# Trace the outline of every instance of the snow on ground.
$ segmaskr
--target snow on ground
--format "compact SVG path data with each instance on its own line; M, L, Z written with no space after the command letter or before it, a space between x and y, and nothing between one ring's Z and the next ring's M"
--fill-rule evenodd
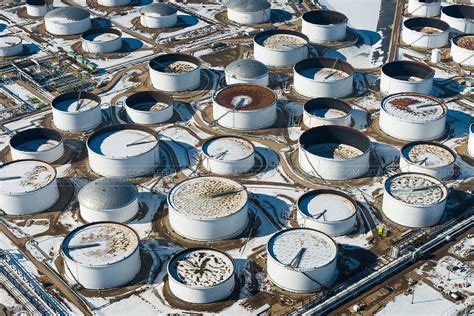
M467 259L470 256L474 256L474 235L468 235L456 244L450 248L449 252L459 257Z

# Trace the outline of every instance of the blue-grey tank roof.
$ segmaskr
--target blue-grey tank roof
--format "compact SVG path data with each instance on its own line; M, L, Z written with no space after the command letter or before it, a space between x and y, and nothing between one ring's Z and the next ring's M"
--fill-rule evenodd
M76 7L61 7L50 11L46 13L45 18L45 19L52 18L63 18L68 19L74 21L78 21L83 20L89 17L90 17L90 13L88 10Z
M256 60L250 59L241 59L233 62L227 65L225 69L225 73L233 77L237 78L248 79L259 78L267 75L269 71L267 66L260 62Z
M271 3L265 0L230 0L227 4L227 8L240 12L256 12L266 10L270 8L271 8Z
M90 209L99 211L104 210L116 209L124 207L136 200L138 196L138 191L135 185L123 179L107 178L103 178L91 182L84 186L80 191L78 195L78 200L80 204Z
M148 13L152 13L157 14L161 16L169 16L177 13L177 9L173 6L169 4L165 3L153 3L140 9L140 13L143 14Z

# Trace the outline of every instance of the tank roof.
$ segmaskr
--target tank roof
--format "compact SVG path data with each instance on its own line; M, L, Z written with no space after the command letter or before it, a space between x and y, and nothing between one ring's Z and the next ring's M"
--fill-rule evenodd
M235 78L250 79L259 78L268 75L269 71L267 66L260 62L256 60L250 59L241 59L233 62L227 65L225 69L226 74L230 75L230 76Z
M58 146L63 142L63 138L61 134L57 131L52 129L44 128L32 128L16 133L10 140L10 146L19 151L28 152L37 152L46 151L54 148Z
M434 78L435 72L432 68L425 64L419 62L404 60L399 60L386 63L381 67L381 72L394 79L405 81L422 81Z
M139 238L136 232L128 226L122 224L110 222L100 222L83 225L77 228L67 235L62 244L62 252L65 257L79 264L92 267L97 266L105 266L123 261L130 256L136 251L138 251L139 242Z
M448 16L459 19L474 19L474 6L468 5L456 4L452 4L454 5L450 5L442 7L442 13L446 14Z
M177 9L174 6L167 3L153 3L140 9L139 12L142 14L147 14L161 16L169 16L177 13Z
M416 31L424 33L430 33L438 31L446 31L450 29L449 24L441 20L433 18L421 17L413 17L415 18L410 18L404 21L403 25L407 28Z
M271 3L265 0L230 0L227 4L227 8L235 11L242 12L254 12L263 11L268 9L271 8Z
M101 101L100 97L94 94L87 92L70 92L68 93L62 94L53 99L52 104L51 102L52 107L60 111L73 113L84 112L95 108L100 105Z
M218 136L207 140L202 146L202 150L205 155L213 159L223 161L238 161L246 158L254 154L255 150L254 145L248 140L241 137L235 136Z
M56 179L56 170L49 164L45 162L37 160L16 160L18 161L13 161L0 166L0 193L13 195L29 193L40 189L48 185Z
M463 35L459 35L453 38L452 41L456 46L463 48L467 50L474 51L474 34L461 34Z
M433 142L426 142L421 141L409 143L402 147L401 152L403 158L409 162L415 164L419 164L421 167L432 168L447 166L455 162L456 157L455 153L448 147L444 145Z
M135 185L126 180L114 178L103 178L91 182L85 185L80 191L78 195L78 200L80 204L90 209L100 211L111 210L121 208L127 206L138 198L138 191Z
M345 23L348 21L348 18L343 14L337 11L325 10L313 10L315 11L310 11L303 14L302 19L308 22L319 25L331 25Z
M298 200L298 209L304 216L320 222L339 222L355 216L357 208L356 202L348 195L340 191L328 189L319 189L310 191L302 195Z
M307 36L300 32L284 29L277 29L275 30L270 30L261 32L257 34L254 38L254 42L259 45L271 50L282 51L289 51L300 48L305 46L309 43L309 39Z
M210 220L226 217L238 212L246 206L248 201L248 194L244 187L238 183L229 179L218 177L198 177L185 180L173 187L168 196L168 204L174 208L178 212L185 216L199 219Z
M347 78L354 73L354 69L351 64L347 62L337 58L325 57L317 57L305 59L297 63L294 67L294 71L300 75L304 77L315 81L322 82L329 82Z
M447 115L448 110L445 104L440 99L427 95L415 93L399 93L386 96L381 103L381 109L390 115L398 118L403 121L420 123L433 121L441 118Z
M137 111L141 111L145 112L161 110L170 106L172 106L173 98L169 95L165 93L158 91L141 91L131 95L126 98L125 103L127 107Z
M0 48L5 48L14 46L18 45L22 43L22 39L20 37L16 36L7 35L5 36L0 36Z
M83 20L90 17L90 12L86 9L81 8L77 7L72 7L69 6L65 7L60 7L52 10L46 13L44 19L56 20L58 22L63 22L63 23Z
M273 91L265 87L252 84L232 84L217 91L214 95L214 100L221 106L231 109L237 109L240 111L258 110L270 106L276 102L277 98Z

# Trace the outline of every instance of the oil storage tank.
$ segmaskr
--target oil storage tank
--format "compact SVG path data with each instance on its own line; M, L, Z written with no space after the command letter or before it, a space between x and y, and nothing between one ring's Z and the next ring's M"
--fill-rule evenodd
M109 221L125 223L134 217L137 213L139 208L138 197L138 190L133 184L125 180L117 178L102 178L91 182L82 187L78 195L78 199L80 207L80 216L87 222L92 222Z
M210 303L220 301L226 298L233 292L235 285L235 264L232 258L224 252L218 250L207 248L189 248L175 254L169 261L167 266L167 270L169 278L169 285L171 293L181 300L189 303L198 304Z
M383 197L382 210L385 216L392 221L400 225L416 228L420 228L432 226L438 223L445 210L448 193L446 186L440 180L425 174L411 173L402 173L393 175L387 178L384 184L384 193Z
M42 212L48 209L56 203L60 195L57 184L56 177L56 170L46 162L37 160L17 160L12 162L6 163L0 166L0 207L7 215L25 215Z
M410 46L420 48L430 49L443 47L448 45L449 41L449 26L446 22L433 18L417 17L408 19L403 22L403 27L401 35L403 42Z
M167 54L156 57L149 62L149 68L151 84L156 89L169 92L179 92L196 89L200 84L200 75L201 63L199 59L190 55L177 53Z
M23 47L22 40L20 37L16 36L7 35L5 36L0 36L0 57L6 57L17 56L23 53Z
M54 9L45 14L44 18L46 31L54 35L58 35L63 36L80 34L86 31L91 27L91 23L90 14L88 10L83 8L75 7L71 7L67 6Z
M169 95L165 93L157 91L153 91L140 91L129 96L125 101L125 109L129 120L138 124L160 124L169 121L172 117L174 113L173 106L173 98Z
M61 130L71 132L78 132L90 130L95 128L102 123L101 104L101 98L94 94L87 92L80 91L78 92L70 92L60 95L53 99L51 104L52 106L53 120L55 127Z
M306 35L311 42L319 43L322 42L332 42L345 39L348 19L345 15L337 11L325 10L316 10L304 13L302 17L302 33Z
M267 244L267 274L269 279L279 287L287 291L301 293L306 293L313 292L324 287L330 286L335 280L337 276L337 258L338 250L337 245L332 238L325 234L316 230L305 228L294 228L281 231L273 235Z
M474 33L466 34L457 36L452 39L451 50L451 54L453 61L454 61L462 66L469 67L474 67Z
M337 58L323 57L317 57L303 60L297 63L294 67L294 87L295 91L305 97L310 98L324 97L339 98L345 97L353 93L353 79L354 69L350 64Z
M403 172L416 172L426 174L441 180L447 180L452 178L454 174L454 164L456 160L456 153L445 145L433 142L419 141L413 142L407 144L401 148L400 161L400 170Z
M64 147L64 143L62 135L58 132L52 129L44 128L32 128L19 132L11 137L9 144L11 155L13 160L30 159L41 160L50 163L52 163L60 159L63 155L65 150Z
M300 168L309 175L328 180L343 180L357 178L367 173L370 165L370 153L371 143L369 138L362 133L354 129L343 126L320 126L306 131L299 137L299 144L298 159Z
M352 122L351 118L352 116L352 107L346 102L342 100L334 98L326 98L323 97L312 99L306 102L303 107L303 119L302 123L307 127L310 128L327 125L332 125L351 126Z
M264 23L269 21L271 17L271 5L269 1L265 0L231 0L227 2L227 18L230 20L240 24L257 24Z
M452 32L457 33L474 33L474 6L471 5L457 4L452 5L444 6L441 11L441 19L449 24Z
M159 151L158 140L153 130L144 126L129 124L108 126L96 131L88 138L86 143L88 151L89 165L93 172L106 177L134 177L141 176L150 172L156 167L159 162Z
M209 171L216 174L227 175L235 175L245 173L252 169L255 163L255 148L252 142L242 137L229 135L213 137L205 141L202 147L202 152L204 157L203 162L204 167Z
M355 229L356 225L356 221L357 203L352 197L345 193L337 190L329 189L318 189L309 191L304 194L298 199L297 206L297 221L300 226L317 230L322 232L331 236L337 236L349 233Z
M448 109L444 103L440 99L427 95L415 93L397 93L386 97L382 100L380 113L379 124L381 130L385 133L393 137L404 140L430 140L440 138L445 132L446 120Z
M307 58L309 53L308 48L309 40L307 36L299 32L288 30L279 29L277 30L270 30L261 32L254 37L254 58L266 65L278 67L292 67L300 61Z
M269 71L266 65L256 60L248 59L241 59L233 62L226 66L225 71L226 82L228 85L232 84L243 83L256 84L264 86L269 86Z
M115 28L93 28L81 34L82 44L82 49L92 54L100 54L113 53L121 50L122 46L122 32Z
M413 92L425 94L430 94L432 89L435 72L432 68L422 63L411 61L395 61L384 64L381 69L380 92L387 94L393 94L403 92Z
M225 87L215 92L213 96L213 121L226 128L237 130L254 130L266 128L274 124L277 118L277 96L271 89L257 85L251 84L234 84Z
M441 11L441 0L409 0L408 2L407 13L413 16L424 17L434 17L439 15Z
M28 15L34 17L41 17L45 15L48 11L53 9L53 6L52 2L54 1L44 0L27 0L26 3L26 10Z
M177 23L177 9L172 5L167 3L159 2L157 3L153 3L140 9L139 11L141 15L140 19L140 23L145 27L154 29L167 28L174 27Z
M99 222L84 225L75 229L66 236L61 246L61 255L64 261L64 269L66 277L72 282L78 284L87 289L97 290L115 288L126 284L133 280L140 270L141 266L141 262L139 250L139 236L133 229L123 224L111 222Z
M133 2L130 0L99 0L97 1L99 5L107 7L116 7L127 6L131 4Z
M248 194L244 187L238 183L229 179L218 177L195 177L181 182L171 189L168 195L169 220L171 228L178 234L185 238L203 241L214 241L218 240L229 239L239 235L247 228L248 220Z

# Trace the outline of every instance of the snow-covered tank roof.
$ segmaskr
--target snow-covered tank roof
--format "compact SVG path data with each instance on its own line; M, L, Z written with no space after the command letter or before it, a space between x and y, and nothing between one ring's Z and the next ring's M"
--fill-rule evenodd
M18 161L13 161L0 166L0 193L13 195L26 193L36 191L48 185L56 179L56 171L52 166L45 162L37 160L16 160Z
M177 9L173 6L169 4L165 3L154 3L140 9L140 13L143 14L147 14L161 16L169 16L177 13Z
M45 19L52 19L64 22L73 21L78 21L83 20L90 17L90 13L88 10L76 7L61 7L50 11L45 15Z
M138 191L134 184L122 179L108 178L103 178L90 182L81 189L78 195L78 200L80 204L90 209L97 210L110 210L125 207L137 199L138 195Z
M236 78L249 79L259 78L267 75L269 71L266 65L256 60L250 59L241 59L233 62L227 65L225 69L226 74Z
M302 214L304 216L320 222L326 222L333 223L345 220L355 215L357 208L356 202L348 195L340 191L329 189L319 189L310 191L301 196L298 201L298 209Z
M445 104L441 100L431 96L417 93L399 93L386 96L381 103L381 109L388 114L397 118L403 121L414 122L427 122L437 120L447 115L448 110Z
M269 2L265 0L230 0L227 4L227 8L235 11L242 12L254 12L263 11L269 9L271 6L270 2Z
M202 149L203 153L207 156L216 160L225 161L237 161L242 160L254 154L255 150L254 145L250 141L246 139L241 137L228 135L219 136L209 139L203 144Z
M22 43L22 39L20 37L16 36L11 36L7 35L9 36L0 36L0 48L5 48L14 46L18 45Z

